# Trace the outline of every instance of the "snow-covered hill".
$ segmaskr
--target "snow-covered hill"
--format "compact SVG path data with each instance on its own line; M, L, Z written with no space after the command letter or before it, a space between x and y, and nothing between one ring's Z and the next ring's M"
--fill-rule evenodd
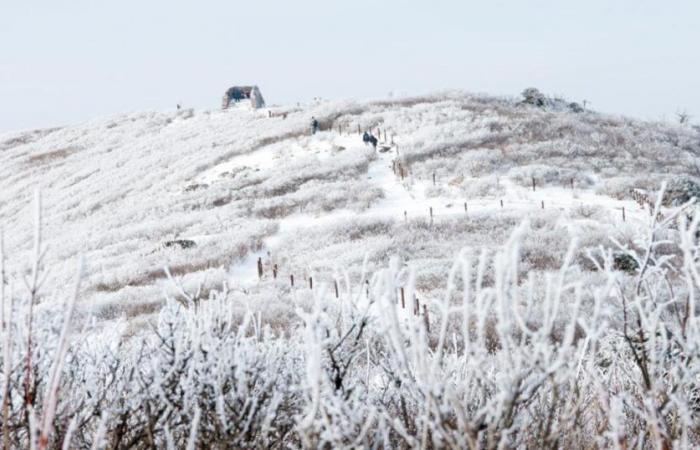
M83 252L87 261L86 289L80 300L102 318L145 313L157 309L170 285L163 270L166 265L190 290L201 284L205 291L226 283L232 291L258 292L269 282L276 264L280 277L331 283L333 270L342 267L358 277L366 256L370 272L396 254L415 271L424 296L436 295L452 258L462 246L477 248L501 243L518 221L528 217L536 230L531 265L536 271L554 267L561 261L561 244L577 236L591 245L607 244L605 237L649 220L629 194L630 188L654 188L667 176L698 175L698 136L692 130L589 113L546 112L505 99L455 93L443 95L372 102L323 102L302 107L259 110L148 112L122 115L53 130L0 135L0 213L10 256L27 259L32 240L32 193L39 188L43 198L43 229L51 270L46 287L67 284L75 271L72 262ZM357 130L380 130L380 147L377 152L363 143ZM323 132L310 136L310 117L319 117ZM261 256L266 276L259 284L256 265Z
M700 288L700 217L689 198L698 194L700 139L696 130L578 111L540 109L507 99L453 93L371 102L327 102L266 110L192 111L129 114L58 129L0 135L0 219L5 235L5 257L0 257L0 334L4 446L11 448L44 448L295 448L694 448L700 444L698 425L700 323L696 299ZM86 260L84 284L78 288L78 318L71 313L70 289L80 253ZM369 129L381 138L377 150L365 145L357 132ZM670 181L671 192L655 205L653 190ZM319 118L322 131L310 134L310 117ZM33 208L35 190L40 188L42 208ZM41 229L45 257L34 236Z

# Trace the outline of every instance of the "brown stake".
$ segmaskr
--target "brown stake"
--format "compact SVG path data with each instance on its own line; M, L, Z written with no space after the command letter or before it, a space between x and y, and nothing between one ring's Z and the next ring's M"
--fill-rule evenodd
M405 222L406 221L407 223L407 211L404 211Z
M273 278L276 279L277 277L278 268L277 264L274 264L273 267Z
M338 298L339 298L339 291L338 284L337 280L334 280L335 297Z
M357 126L358 135L361 135L361 128L359 124Z
M501 198L500 203L501 208L503 208L503 201Z
M433 218L433 209L431 206L429 209L430 215L430 219L432 224Z
M414 312L413 310L414 315L418 315L420 310L420 303L418 298L414 298Z
M532 177L532 188L534 192L536 189L536 182L534 177Z
M405 309L405 303L404 288L402 287L401 286L400 291L401 305L402 309Z
M542 199L541 204L541 209L544 209L544 202Z
M428 306L424 304L423 307L423 315L426 332L430 333L430 328L429 315L427 307Z
M464 208L466 214L468 211L467 206L467 202L464 202Z
M436 183L436 175L434 171L432 176L433 184L435 187Z
M313 289L313 281L312 277L309 277L309 288L312 289Z
M572 177L570 180L571 189L574 190L574 180Z
M292 275L294 274L290 275L291 287L294 287L294 275Z
M625 208L623 206L622 209L622 218L624 223L626 220L625 212Z
M262 261L261 257L259 257L257 262L257 266L258 274L259 278L261 279L263 275L263 268Z

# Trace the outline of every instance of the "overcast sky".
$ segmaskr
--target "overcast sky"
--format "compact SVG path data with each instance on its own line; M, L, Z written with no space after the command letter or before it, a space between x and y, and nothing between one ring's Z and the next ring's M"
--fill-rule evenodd
M219 108L224 89L234 84L258 84L268 103L304 102L314 97L364 99L396 94L417 94L453 88L517 96L528 85L578 101L588 99L594 109L652 119L672 119L679 110L688 110L696 123L700 112L700 0L580 0L384 1L354 0L235 1L123 0L2 0L0 4L0 131L61 125L126 111L174 108L177 102L198 108Z

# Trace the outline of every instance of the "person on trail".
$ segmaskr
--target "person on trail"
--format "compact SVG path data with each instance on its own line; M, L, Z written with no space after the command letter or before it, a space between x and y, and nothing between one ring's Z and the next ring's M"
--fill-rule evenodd
M372 145L374 150L376 151L377 146L378 142L378 139L374 136L370 134L369 139L369 141Z
M376 149L378 141L376 137L366 131L365 131L362 138L364 143L367 144L371 144L376 151Z
M315 117L312 117L311 124L311 130L312 134L315 134L319 129L319 123Z

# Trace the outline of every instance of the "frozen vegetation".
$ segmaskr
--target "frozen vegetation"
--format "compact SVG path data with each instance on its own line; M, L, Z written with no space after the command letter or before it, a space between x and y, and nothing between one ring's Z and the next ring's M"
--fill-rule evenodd
M700 169L700 136L694 128L601 115L558 100L539 103L457 93L369 102L326 102L265 110L191 111L135 113L58 129L0 134L0 177L2 340L2 438L5 448L686 448L700 445L700 322L697 315L699 230L694 201ZM357 130L381 130L378 151L363 144ZM309 134L310 116L320 119L321 132Z

